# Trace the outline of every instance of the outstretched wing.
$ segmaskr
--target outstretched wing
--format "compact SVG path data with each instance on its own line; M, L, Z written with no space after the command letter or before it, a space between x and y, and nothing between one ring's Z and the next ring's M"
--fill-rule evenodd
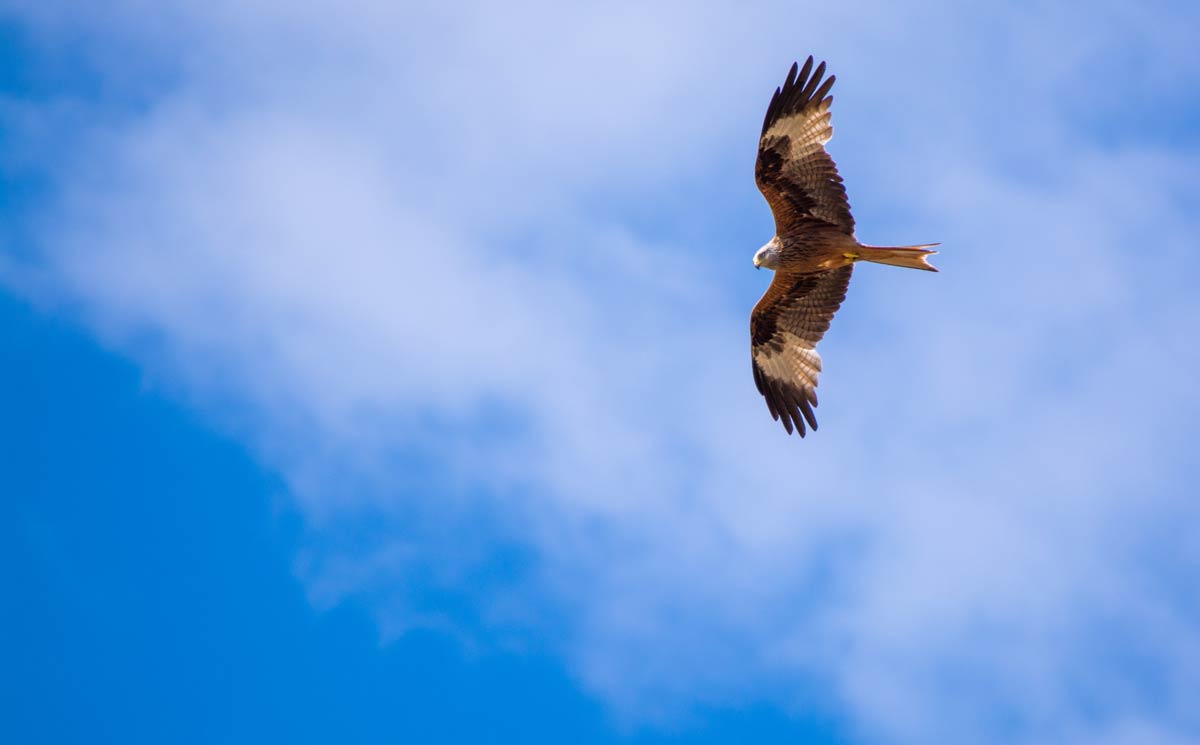
M853 266L849 265L830 270L810 273L777 272L773 281L751 314L752 362L755 382L774 419L781 420L789 435L796 429L802 438L805 434L805 420L815 432L817 424L812 408L817 405L816 389L821 368L821 357L815 349L845 297Z
M794 63L782 88L777 88L765 116L756 165L756 180L774 215L777 234L783 236L792 231L799 222L816 219L835 225L848 234L854 234L854 224L844 187L833 160L823 147L832 137L830 106L833 99L828 94L835 80L835 75L821 81L826 68L824 61L813 70L813 59L810 55L802 69Z

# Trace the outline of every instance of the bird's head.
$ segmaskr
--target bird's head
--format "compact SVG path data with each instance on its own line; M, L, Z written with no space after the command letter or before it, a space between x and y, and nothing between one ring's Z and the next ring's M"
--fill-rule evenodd
M756 268L761 268L776 269L779 264L779 250L778 236L759 249L756 253L753 260Z

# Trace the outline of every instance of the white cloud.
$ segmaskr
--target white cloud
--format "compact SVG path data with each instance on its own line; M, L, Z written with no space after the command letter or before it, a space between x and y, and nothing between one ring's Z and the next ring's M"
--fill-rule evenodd
M1193 576L1199 559L1174 527L1200 518L1184 493L1197 474L1187 447L1199 406L1189 374L1199 361L1191 337L1200 309L1180 271L1195 231L1194 154L1110 129L1102 92L1139 76L1093 69L1098 59L1143 60L1147 102L1168 94L1171 69L1197 75L1179 35L1116 8L1084 20L1043 5L1037 24L999 8L981 16L935 8L852 7L791 25L796 9L530 5L448 14L431 7L362 3L347 12L267 3L163 6L120 2L102 31L38 5L21 9L48 45L82 37L115 98L148 94L152 106L114 115L108 103L9 104L7 118L29 132L86 124L73 148L32 136L23 141L62 193L27 218L37 248L0 274L18 291L78 318L285 475L313 539L298 568L319 605L356 595L376 610L385 634L432 622L470 633L549 639L583 680L631 721L678 716L686 707L766 698L794 708L834 704L872 742L1186 741L1200 726L1186 699L1200 675L1200 618L1170 578ZM749 179L756 121L787 60L810 49L828 54L838 78L834 143L866 241L943 240L940 276L863 267L824 347L821 431L802 443L782 436L749 381L745 314L767 278L748 268L771 223ZM113 53L114 39L146 54L154 70Z

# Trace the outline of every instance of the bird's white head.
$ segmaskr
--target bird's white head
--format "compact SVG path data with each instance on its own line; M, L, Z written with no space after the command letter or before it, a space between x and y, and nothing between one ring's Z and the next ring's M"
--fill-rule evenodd
M779 265L779 250L780 246L778 237L775 237L756 252L753 261L756 268L760 268L777 269Z

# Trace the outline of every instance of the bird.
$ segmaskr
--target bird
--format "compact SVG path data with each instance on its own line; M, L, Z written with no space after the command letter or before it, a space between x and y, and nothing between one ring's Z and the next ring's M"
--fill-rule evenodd
M816 389L823 362L816 348L844 300L855 263L865 261L936 272L928 259L937 243L907 246L870 246L859 243L842 178L824 146L832 137L830 92L836 77L825 78L826 62L815 65L811 54L802 67L794 62L782 86L777 88L767 109L758 146L755 179L773 214L777 234L754 254L754 267L774 270L773 280L750 314L751 350L754 381L774 420L780 421L789 435L818 429L813 409L818 404Z

